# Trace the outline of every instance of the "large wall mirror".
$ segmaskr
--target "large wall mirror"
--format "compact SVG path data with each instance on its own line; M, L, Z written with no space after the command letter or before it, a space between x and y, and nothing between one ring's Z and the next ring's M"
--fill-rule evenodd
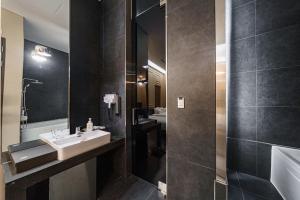
M1 82L1 101L2 109L1 118L2 128L1 132L2 136L2 152L7 150L8 146L10 145L39 139L39 134L58 130L68 130L68 104L69 68L69 0L2 0L1 5L1 23L2 33L1 37L2 45Z
M134 125L133 144L133 173L137 176L155 185L160 186L166 182L166 95L166 39L165 5L157 1L147 1L138 0L136 14L136 45L137 67L137 97L136 102L137 106L135 110L137 119Z

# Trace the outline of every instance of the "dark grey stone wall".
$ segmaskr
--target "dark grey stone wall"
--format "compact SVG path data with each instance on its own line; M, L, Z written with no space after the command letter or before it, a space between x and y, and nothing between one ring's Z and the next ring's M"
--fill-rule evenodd
M264 178L270 179L271 151L272 144L300 148L300 122L300 59L300 2L297 0L278 0L274 1L266 0L232 0L231 55L231 71L229 99L228 150L228 168Z
M172 200L176 199L181 200L187 199L191 200L195 199L210 200L214 199L214 184L216 165L216 139L215 128L216 124L215 97L215 8L215 2L210 0L187 0L183 1L173 0L168 0L166 12L167 12L167 47L168 51L167 56L167 103L168 107L167 112L167 179L168 200ZM177 97L181 96L185 98L185 109L177 109Z
M117 0L113 1L109 0L105 0L101 2L102 6L102 27L101 50L102 56L103 58L101 66L101 72L100 93L101 98L99 99L100 107L101 120L101 124L105 125L111 131L114 136L121 136L125 137L126 133L125 123L126 109L126 93L125 89L126 79L125 75L126 71L126 46L125 13L125 0ZM114 115L114 109L108 110L108 105L103 102L103 98L105 94L110 94L115 93L120 96L120 107L121 111L119 115Z

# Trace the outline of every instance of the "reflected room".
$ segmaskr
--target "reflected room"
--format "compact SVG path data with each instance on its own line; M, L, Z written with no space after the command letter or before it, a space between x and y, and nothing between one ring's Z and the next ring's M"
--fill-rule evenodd
M134 117L135 119L133 129L133 173L139 177L148 181L156 186L166 183L166 96L166 73L165 32L165 5L156 4L143 12L137 10L136 23L136 42L137 76L137 93L136 108L134 108Z

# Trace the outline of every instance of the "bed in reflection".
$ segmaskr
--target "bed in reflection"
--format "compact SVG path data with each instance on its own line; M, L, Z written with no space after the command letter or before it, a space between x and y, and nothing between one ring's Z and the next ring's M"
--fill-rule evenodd
M166 108L161 107L157 107L155 108L154 109L154 113L149 115L149 119L151 119L155 120L159 123L161 124L161 128L163 132L164 131L166 130Z

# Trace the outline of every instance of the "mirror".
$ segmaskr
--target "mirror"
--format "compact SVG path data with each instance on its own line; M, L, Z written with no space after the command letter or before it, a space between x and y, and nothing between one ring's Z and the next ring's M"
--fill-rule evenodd
M2 152L7 151L7 147L10 145L39 139L39 134L68 128L68 106L69 64L69 0L57 0L53 1L43 0L2 0L1 7L1 24L2 32L1 39L2 43L1 70L1 101L2 109L1 118L2 128L1 132L2 136Z
M137 176L151 183L160 187L164 183L166 183L166 62L165 15L165 6L157 3L141 12L137 5L136 28L137 30L136 34L137 76L137 107L135 110L135 120L133 138L133 173ZM136 1L139 6L143 5L143 1Z

